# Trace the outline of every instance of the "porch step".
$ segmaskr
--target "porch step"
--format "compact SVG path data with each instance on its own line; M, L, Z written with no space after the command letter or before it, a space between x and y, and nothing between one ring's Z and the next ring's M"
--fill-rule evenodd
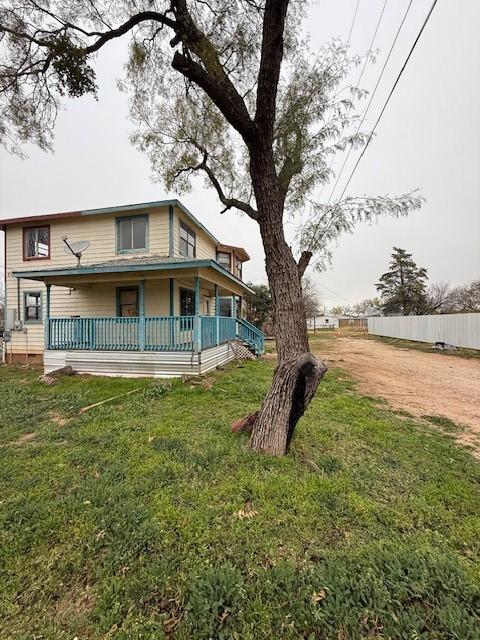
M256 356L252 352L247 344L238 340L233 341L229 341L229 344L234 354L236 359L241 360L254 360Z

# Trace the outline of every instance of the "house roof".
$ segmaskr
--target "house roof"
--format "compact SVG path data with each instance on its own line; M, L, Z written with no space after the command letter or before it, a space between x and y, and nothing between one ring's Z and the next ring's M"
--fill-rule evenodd
M52 219L56 219L85 216L127 212L143 209L171 206L177 207L184 212L186 216L205 232L210 239L218 246L219 241L178 199L169 199L150 202L133 204L120 205L111 207L65 212L25 216L13 218L0 219L0 229L4 230L6 225L27 222L47 222Z
M249 292L253 293L251 289L241 280L220 265L213 259L196 259L177 257L173 259L165 256L154 255L135 259L121 258L110 261L81 266L61 267L12 272L12 277L43 281L49 277L62 276L73 276L106 273L158 271L159 270L196 268L211 268Z

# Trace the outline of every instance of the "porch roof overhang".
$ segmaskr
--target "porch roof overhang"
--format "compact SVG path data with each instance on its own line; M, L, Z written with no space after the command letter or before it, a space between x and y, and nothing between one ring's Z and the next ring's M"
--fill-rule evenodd
M166 259L161 256L144 259L126 259L75 267L61 267L46 269L39 269L24 271L12 271L12 277L55 283L54 278L59 277L64 278L70 276L78 279L78 276L94 276L100 274L131 273L139 274L147 272L187 270L196 269L210 269L231 281L246 291L254 293L244 282L228 271L212 259Z

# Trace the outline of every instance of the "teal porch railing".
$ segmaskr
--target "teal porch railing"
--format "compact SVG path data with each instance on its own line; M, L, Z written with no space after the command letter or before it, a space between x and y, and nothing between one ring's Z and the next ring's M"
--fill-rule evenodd
M238 338L244 342L258 355L264 352L264 334L256 327L247 321L239 318L212 316L161 316L153 317L58 318L49 318L46 322L46 339L47 349L56 350L146 351L189 351L196 352L216 346Z
M260 355L264 353L264 346L265 334L254 325L245 319L237 318L236 321L236 336L241 340L249 345L256 355Z

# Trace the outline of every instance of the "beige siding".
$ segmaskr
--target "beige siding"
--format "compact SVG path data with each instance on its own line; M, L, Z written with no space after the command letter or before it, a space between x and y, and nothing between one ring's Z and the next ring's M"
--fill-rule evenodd
M8 225L6 233L6 248L7 276L6 280L7 308L17 310L17 280L11 276L12 271L33 270L41 270L49 268L75 266L76 258L65 253L62 237L67 235L70 241L89 240L91 244L82 258L82 266L116 259L116 218L140 214L149 216L148 251L121 255L133 259L150 254L168 256L169 247L168 207L155 209L133 211L126 213L85 216L61 219L52 219L50 223L50 260L23 260L23 226L32 226L32 223ZM115 289L111 284L107 285L92 284L91 287L76 290L60 287L52 287L51 304L51 315L57 317L74 315L89 316L108 316L115 315ZM39 353L43 350L44 340L44 329L42 324L26 323L24 333L16 332L12 334L12 353L24 352L28 348L29 353ZM20 283L20 319L24 320L24 293L28 291L38 291L42 292L43 312L45 311L46 289L44 283L22 279Z
M19 319L24 321L24 294L28 291L39 291L42 295L42 313L44 318L46 309L46 288L43 283L32 280L21 279L17 290L17 279L11 276L12 272L76 266L76 258L64 251L63 236L68 236L70 241L89 240L91 244L82 258L82 266L113 260L117 257L116 248L116 218L140 214L149 216L149 234L148 251L121 255L132 260L142 256L155 255L169 256L169 215L168 206L120 213L92 215L50 220L50 260L23 260L23 226L32 226L32 222L8 225L6 233L6 288L7 308L15 310L19 307ZM87 284L78 277L59 278L54 281L73 286L51 286L51 317L68 317L73 315L85 317L110 317L116 315L116 287L139 283L138 273L121 273L92 276L95 282ZM222 291L220 296L232 291L242 296L243 288L209 269L182 271L180 277L174 278L174 315L180 315L180 287L193 288L193 276L199 273L201 280L200 314L215 313L214 283L218 284ZM145 312L147 316L170 315L170 286L168 273L145 273ZM216 259L216 245L204 230L199 227L175 206L173 222L173 257L180 256L179 248L180 220L184 221L196 232L196 257L200 259ZM13 353L42 353L44 346L44 327L43 322L25 323L23 332L12 332L12 341L7 349Z
M174 253L176 256L180 256L179 240L180 238L180 221L182 221L194 231L196 235L196 257L200 259L216 259L216 245L202 229L194 224L182 211L175 207L173 239Z
M7 231L7 263L9 270L32 270L59 267L68 267L75 266L77 260L71 255L65 253L62 237L67 236L70 241L89 240L91 244L82 258L82 266L116 259L116 218L127 217L138 214L149 216L149 242L148 251L125 254L121 257L129 257L135 259L141 256L151 254L168 256L169 247L168 208L164 208L125 213L84 216L72 218L54 219L50 221L50 240L51 248L49 260L23 260L22 233L23 226L29 226L33 223L13 225L9 225Z

